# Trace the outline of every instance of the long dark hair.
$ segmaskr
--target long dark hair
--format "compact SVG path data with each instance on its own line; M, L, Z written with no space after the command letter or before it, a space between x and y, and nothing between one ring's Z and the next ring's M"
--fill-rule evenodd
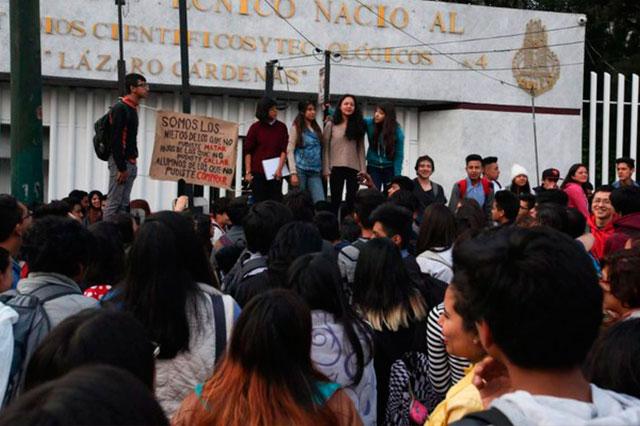
M579 185L583 188L583 191L585 189L582 183L579 182L575 180L574 176L579 168L582 167L586 168L588 171L588 167L585 164L581 163L577 163L572 165L565 176L563 183L561 185L561 189L563 189L570 183L575 183Z
M40 425L44 424L59 425L134 425L147 424L160 426L169 425L169 421L151 391L139 380L126 370L102 364L95 364L82 366L55 380L43 384L23 394L12 404L3 410L0 420L0 425Z
M92 190L88 195L89 203L89 209L94 209L92 200L94 195L98 195L101 201L104 200L105 196L103 195L101 191L96 190ZM97 209L95 210L101 210L101 208Z
M95 243L92 247L92 252L91 261L88 266L85 275L85 282L87 286L100 285L107 285L116 286L123 277L125 268L125 255L124 244L117 227L114 223L101 221L89 226L88 229L95 239Z
M427 305L422 295L409 276L399 250L389 238L375 238L370 241L361 249L355 272L353 301L375 330L381 331L386 329L396 331L402 327L409 327L410 323L424 319L427 313Z
M314 369L310 356L312 328L310 310L299 296L288 290L278 289L268 291L253 298L243 309L234 327L227 353L211 378L205 383L201 398L203 402L191 418L194 424L228 425L235 426L250 424L261 424L331 425L339 423L328 405L317 403L324 400L317 390L316 382L329 380Z
M143 382L149 390L153 390L155 366L154 346L142 324L128 312L102 309L86 309L65 319L48 333L30 358L25 374L25 391L63 376L69 372L84 365L102 363L127 370Z
M602 388L627 394L640 399L640 367L637 361L640 354L640 319L629 319L620 322L607 329L596 341L592 348L586 364L587 377L589 381Z
M298 114L293 122L293 126L296 130L297 134L296 145L295 143L296 148L301 148L304 146L302 134L306 127L306 123L305 114L309 106L313 106L315 109L315 102L308 100L304 101L300 101L298 105ZM312 120L310 124L313 130L317 136L320 141L322 137L322 133L321 129L316 120Z
M373 141L370 141L372 148L378 152L380 148L384 149L387 159L392 160L395 156L396 133L398 125L396 117L396 113L394 105L387 102L377 104L376 109L382 110L385 115L383 122L378 124L374 122L374 130Z
M322 238L317 228L311 223L298 221L288 223L282 226L278 232L270 249L267 260L269 281L272 287L282 287L285 283L287 270L294 260L303 255L311 253L318 252L322 249Z
M345 134L346 138L352 141L357 141L363 138L366 131L362 112L355 96L350 94L346 94L341 96L338 102L337 107L334 113L333 121L335 125L341 124L345 119L340 108L344 100L349 97L353 99L354 103L354 112L348 119Z
M358 384L362 377L365 366L373 353L373 345L369 327L358 316L348 302L345 294L339 269L336 263L321 253L305 255L297 259L288 270L286 286L298 294L304 299L311 310L321 310L331 313L343 327L351 347L356 354L357 368L356 373L353 379L353 384ZM367 346L365 351L361 342L362 337L365 341Z
M479 204L475 199L469 198L464 198L461 202L460 206L456 212L455 217L458 237L464 234L469 233L473 234L486 226L487 218Z
M189 349L190 331L187 311L189 302L198 318L196 298L200 292L192 271L184 258L185 252L181 254L179 240L189 237L174 233L168 225L152 217L141 226L129 254L124 282L122 299L125 311L131 312L145 327L153 340L159 343L160 347L159 359L173 359L178 353ZM188 222L187 218L181 218Z
M518 196L522 194L529 194L531 193L531 189L528 177L527 176L527 181L525 185L521 186L516 185L515 182L515 177L512 181L510 186L509 187L509 191Z
M168 226L177 237L178 250L181 256L181 261L185 263L187 269L189 270L194 281L210 285L216 287L217 283L213 269L209 261L209 257L204 246L196 233L195 225L192 220L178 213L169 211L161 211L152 215L149 220L159 221Z
M432 203L425 210L419 232L417 247L418 253L436 248L440 248L444 251L450 248L455 240L457 228L455 218L452 212L445 206L439 203Z

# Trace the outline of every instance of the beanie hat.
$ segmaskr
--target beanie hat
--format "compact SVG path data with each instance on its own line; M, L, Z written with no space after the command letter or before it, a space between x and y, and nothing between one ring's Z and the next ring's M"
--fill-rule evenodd
M512 166L511 171L511 180L520 175L524 175L528 177L528 173L526 169L522 166L516 163Z

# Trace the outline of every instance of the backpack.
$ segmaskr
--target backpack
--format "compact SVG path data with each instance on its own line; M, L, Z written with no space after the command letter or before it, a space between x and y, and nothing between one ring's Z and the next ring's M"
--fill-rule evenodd
M240 256L237 262L224 278L222 288L228 294L233 295L239 285L245 277L253 271L260 268L263 269L267 267L267 260L266 256L261 256L257 258L246 260L251 254L245 250Z
M389 396L385 412L385 420L383 424L397 426L409 426L415 424L410 415L414 401L419 401L430 413L445 396L435 391L428 378L429 363L426 354L415 351L406 353L392 364L390 372L389 387Z
M489 180L483 177L480 179L485 197L489 195L492 190L491 184ZM464 199L466 195L467 185L467 179L463 179L457 182L460 193L460 199Z
M18 395L22 390L24 383L24 372L31 356L40 343L49 332L51 327L48 315L43 307L44 303L60 297L80 293L60 286L52 285L45 285L28 294L12 291L0 295L0 302L14 309L19 315L18 321L13 325L14 343L14 350L5 397L2 405L4 406Z
M111 151L113 135L112 120L111 114L113 109L118 103L123 103L119 100L109 108L109 110L94 123L94 129L95 133L93 139L94 150L97 156L100 160L107 161L111 155Z

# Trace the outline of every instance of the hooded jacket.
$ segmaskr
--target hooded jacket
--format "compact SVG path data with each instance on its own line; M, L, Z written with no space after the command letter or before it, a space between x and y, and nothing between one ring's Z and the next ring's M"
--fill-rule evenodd
M636 212L622 216L613 222L613 227L616 233L622 233L628 236L628 238L636 238L640 237L640 212Z
M570 399L536 395L523 391L518 391L507 394L495 400L491 405L505 414L514 425L523 426L563 426L567 425L578 426L625 426L640 425L640 400L630 396L599 388L591 384L592 403L588 403Z
M602 229L597 227L594 215L592 214L587 221L591 233L594 238L594 243L590 251L596 260L600 261L604 257L605 251L605 244L607 240L614 232L614 220L610 220Z
M8 382L11 367L11 363L13 356L14 343L13 330L13 325L18 321L18 313L10 307L0 303L0 401L4 400L4 397Z
M197 312L194 308L194 304L188 302L187 311L190 337L189 350L180 352L173 359L156 359L155 384L155 390L156 398L167 416L171 418L182 402L197 385L206 381L214 373L215 357L216 331L212 299L208 295L222 295L225 313L225 323L227 340L230 339L232 327L240 313L240 309L231 296L225 295L212 287L202 284L198 284L201 291L197 296Z
M76 282L64 275L56 273L36 272L30 272L28 277L19 281L17 288L18 292L22 294L29 294L42 286L51 285L60 286L71 292L76 293L62 296L48 301L43 304L44 309L49 319L51 329L68 317L88 308L93 308L98 306L98 302L93 298L85 297Z
M613 225L614 231L612 235L610 235L605 244L604 257L623 248L628 239L632 238L635 239L640 238L640 212L628 214L613 221Z

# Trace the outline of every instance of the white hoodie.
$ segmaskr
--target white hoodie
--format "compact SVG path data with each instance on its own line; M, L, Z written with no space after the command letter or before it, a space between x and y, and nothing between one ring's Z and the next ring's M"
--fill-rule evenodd
M10 307L0 303L0 404L4 397L8 381L13 354L14 345L13 328L13 324L17 322L18 318L18 313Z
M493 401L492 406L497 408L506 415L514 425L523 426L633 426L640 425L640 400L630 396L599 388L591 384L593 403L588 403L570 399L546 396L534 395L524 391L518 391L507 394Z

